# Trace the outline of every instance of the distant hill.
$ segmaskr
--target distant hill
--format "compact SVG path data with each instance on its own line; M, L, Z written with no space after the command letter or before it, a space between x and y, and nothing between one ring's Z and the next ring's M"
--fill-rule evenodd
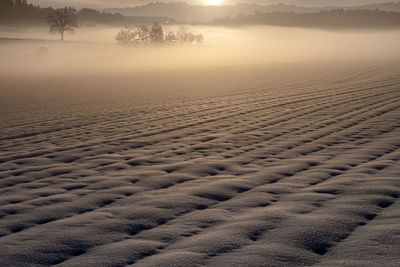
M365 5L357 6L353 7L353 9L361 9L376 10L389 11L400 12L400 2L385 2L387 3L382 3Z
M85 0L29 0L30 3L44 7L62 7L71 5L80 8L88 7L96 9L113 8L119 8L132 7L146 5L152 2L161 2L166 3L181 2L185 2L191 5L197 5L202 4L202 0ZM224 0L231 5L234 5L242 3L251 3L261 5L277 5L281 4L288 5L294 5L308 7L318 7L331 6L344 7L366 5L391 1L389 0Z
M214 24L219 25L231 26L246 25L267 25L274 26L297 27L336 29L400 29L400 13L398 12L374 10L353 10L337 9L335 10L327 10L314 13L275 12L269 13L265 13L257 12L251 15L239 15L234 18L224 18L214 20Z
M158 2L132 8L112 9L102 11L86 8L78 9L78 21L81 26L93 26L97 24L111 25L119 27L125 25L140 25L158 22L162 24L173 23L214 23L227 25L260 24L286 26L340 28L358 28L362 27L367 28L398 27L400 12L400 2L392 2L342 8L330 7L320 8L278 4L278 5L263 6L255 4L239 4L231 6L211 6L191 5L184 3L162 3ZM0 0L0 25L19 26L27 27L32 26L45 25L46 18L53 8L43 8L30 4L25 0Z
M288 12L292 11L297 12L318 12L320 8L313 8L299 7L292 5L287 5L281 4L268 6L264 6L255 4L240 4L229 6L214 6L190 5L182 2L168 3L155 2L146 5L129 8L118 8L106 9L107 12L115 13L119 13L126 16L155 16L170 17L182 22L195 23L201 23L210 22L216 18L221 18L229 16L235 16L238 14L244 14L246 15L254 13L255 11L266 12Z
M127 16L151 16L170 17L182 22L195 23L203 23L210 22L217 18L234 17L240 14L243 15L249 15L255 12L269 13L272 12L285 12L308 13L316 13L322 10L334 10L340 8L349 9L381 10L386 11L393 11L400 12L400 2L393 2L347 7L340 7L336 6L326 7L302 7L294 5L279 4L273 5L265 5L240 3L235 5L215 6L190 5L183 2L170 3L160 2L155 2L144 5L128 8L118 8L106 9L107 12L118 13Z

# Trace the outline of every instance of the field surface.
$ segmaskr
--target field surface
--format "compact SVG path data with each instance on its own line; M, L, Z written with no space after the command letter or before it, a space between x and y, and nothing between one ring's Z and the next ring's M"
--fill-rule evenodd
M69 266L237 266L398 266L400 258L400 66L397 62L323 65L227 68L192 71L175 71L126 75L82 75L55 77L1 77L0 113L0 266L41 266L46 265Z

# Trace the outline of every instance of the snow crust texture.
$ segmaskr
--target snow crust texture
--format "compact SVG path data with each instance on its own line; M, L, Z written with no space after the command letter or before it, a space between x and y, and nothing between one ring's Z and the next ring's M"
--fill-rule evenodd
M269 69L243 72L232 69L197 75L192 85L183 78L161 76L149 82L141 82L154 98L135 87L139 82L130 79L115 84L115 90L90 89L95 98L86 97L87 91L73 91L60 95L55 94L50 82L35 80L30 86L46 91L46 97L30 96L29 101L15 93L3 93L0 139L0 266L7 266L252 266L397 266L400 261L400 94L400 65L392 63L302 69L298 67L284 71ZM68 86L90 86L90 79L83 79L59 89L67 91Z

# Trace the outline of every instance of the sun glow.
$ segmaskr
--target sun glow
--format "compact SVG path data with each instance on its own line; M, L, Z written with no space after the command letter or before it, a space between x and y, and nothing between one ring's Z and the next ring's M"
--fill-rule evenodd
M213 6L217 5L221 5L222 4L224 0L204 0L205 4L208 5L215 5Z

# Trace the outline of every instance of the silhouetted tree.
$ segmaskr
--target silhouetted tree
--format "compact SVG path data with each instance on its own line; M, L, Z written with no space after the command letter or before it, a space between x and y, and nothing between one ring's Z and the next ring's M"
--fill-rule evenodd
M161 26L158 22L157 22L153 24L149 33L150 41L154 43L162 43L164 40L164 32Z
M150 40L150 33L151 29L148 26L144 25L143 25L135 32L137 33L133 36L137 38L133 41L136 43L148 43Z
M203 37L201 34L195 34L187 31L183 28L180 28L177 32L176 37L178 42L182 44L190 44L195 43L199 44L203 43L204 38Z
M165 42L168 44L175 44L177 41L176 35L175 33L171 31L172 32L168 32L165 36Z
M116 41L121 44L130 44L130 43L135 41L136 40L137 32L135 31L131 31L128 27L124 27L119 31L115 37Z
M203 36L200 34L195 34L187 31L182 28L175 34L175 33L171 31L164 35L164 31L161 25L155 22L151 27L147 26L142 26L138 29L134 31L128 28L123 28L116 34L115 38L118 43L123 44L151 44L149 43L158 44L199 44L203 43Z
M51 11L47 19L47 23L48 23L50 27L50 31L48 31L52 34L56 34L59 33L61 37L61 40L64 40L64 33L67 32L73 33L75 29L73 28L77 28L79 27L77 23L77 10L71 7L65 7L63 8L62 8Z

